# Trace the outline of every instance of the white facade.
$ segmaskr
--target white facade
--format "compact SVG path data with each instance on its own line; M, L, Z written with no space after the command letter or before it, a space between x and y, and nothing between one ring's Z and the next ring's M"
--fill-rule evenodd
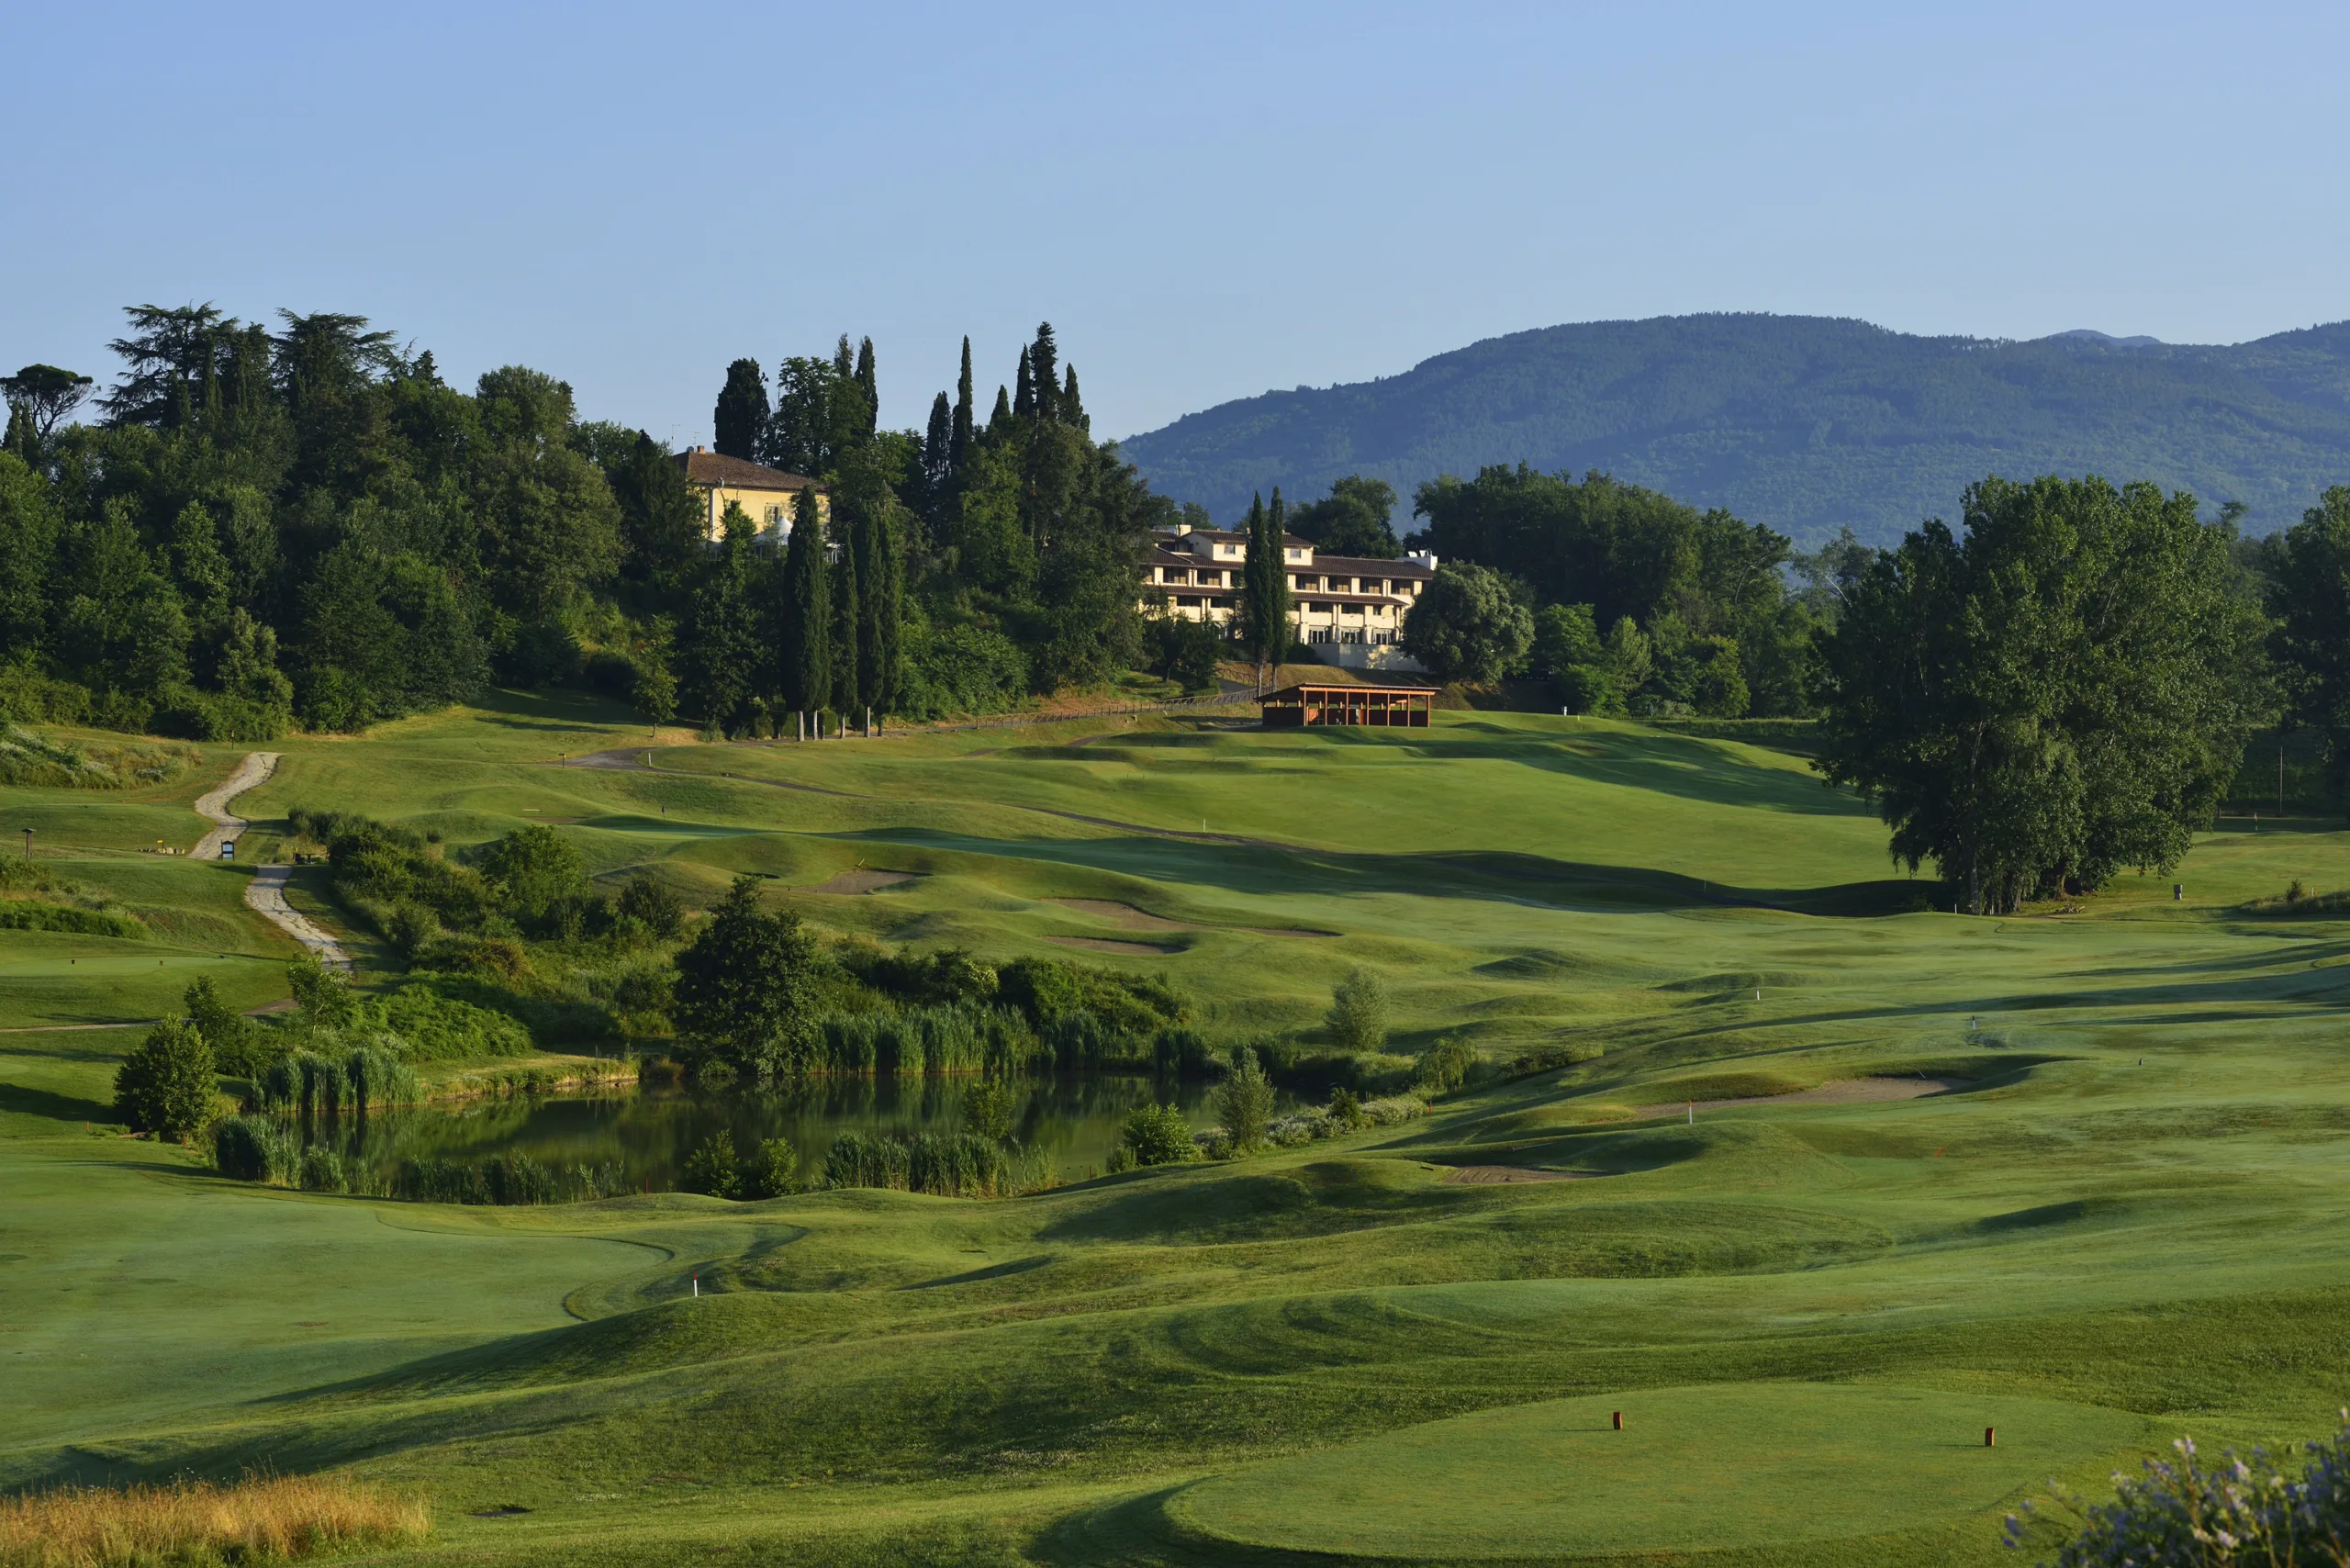
M1320 554L1309 541L1286 535L1282 549L1290 577L1292 622L1297 638L1327 662L1347 667L1418 671L1423 667L1398 647L1407 611L1435 575L1437 557L1425 553L1391 560ZM1226 624L1237 611L1247 555L1247 535L1228 531L1183 529L1159 536L1147 569L1147 594L1165 595L1165 614Z

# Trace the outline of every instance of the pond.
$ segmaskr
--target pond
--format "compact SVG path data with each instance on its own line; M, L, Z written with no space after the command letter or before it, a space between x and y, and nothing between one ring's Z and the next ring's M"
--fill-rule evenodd
M346 1164L387 1182L404 1165L420 1160L478 1161L514 1152L551 1166L619 1164L631 1190L674 1191L691 1151L714 1132L727 1130L738 1151L747 1152L767 1138L788 1138L798 1151L802 1171L819 1170L835 1136L846 1132L905 1136L962 1131L967 1096L980 1081L975 1078L819 1080L758 1093L653 1087L623 1092L526 1095L351 1114L288 1118L304 1145L334 1149ZM1020 1101L1012 1135L1022 1146L1043 1148L1062 1181L1083 1180L1106 1169L1121 1122L1134 1107L1173 1099L1197 1128L1213 1124L1207 1083L1162 1084L1147 1077L1046 1077L1012 1085Z

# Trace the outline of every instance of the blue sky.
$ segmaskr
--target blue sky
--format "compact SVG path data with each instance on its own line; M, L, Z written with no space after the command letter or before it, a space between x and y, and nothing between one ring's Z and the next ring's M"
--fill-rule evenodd
M432 350L453 382L520 361L572 381L585 413L702 442L726 362L824 351L841 330L876 338L887 421L917 425L971 333L986 398L1038 319L1050 318L1081 375L1098 434L1124 434L1266 388L1369 378L1492 334L1572 320L1738 308L1861 317L1905 330L2024 337L2076 327L2222 342L2350 315L2350 172L2338 110L2350 7L2242 6L8 6L0 95L0 363L48 361L109 376L121 305L210 300L249 318L279 308L355 310Z

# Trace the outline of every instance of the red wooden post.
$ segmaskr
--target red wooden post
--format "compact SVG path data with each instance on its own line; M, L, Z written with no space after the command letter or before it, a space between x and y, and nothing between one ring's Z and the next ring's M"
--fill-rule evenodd
M1624 1424L1623 1413L1619 1410L1613 1412L1613 1430L1622 1430Z
M1987 1448L1995 1446L1996 1428L1992 1427L1986 1427L1984 1439L1984 1446Z

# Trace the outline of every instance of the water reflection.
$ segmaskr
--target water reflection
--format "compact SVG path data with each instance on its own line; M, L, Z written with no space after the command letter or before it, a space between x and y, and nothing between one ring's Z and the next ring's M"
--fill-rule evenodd
M630 1092L525 1096L299 1120L304 1145L321 1145L386 1182L407 1162L424 1159L473 1161L517 1152L551 1166L621 1164L632 1189L672 1191L691 1151L713 1132L725 1128L742 1152L775 1137L791 1140L805 1172L819 1170L835 1135L848 1131L886 1134L960 1131L972 1079L824 1079L763 1092L699 1092L678 1088L652 1088ZM1134 1077L1045 1078L1013 1086L1023 1098L1013 1120L1013 1138L1047 1150L1063 1180L1080 1180L1105 1169L1120 1122L1134 1106L1173 1100L1197 1127L1210 1124L1205 1083L1168 1084Z

